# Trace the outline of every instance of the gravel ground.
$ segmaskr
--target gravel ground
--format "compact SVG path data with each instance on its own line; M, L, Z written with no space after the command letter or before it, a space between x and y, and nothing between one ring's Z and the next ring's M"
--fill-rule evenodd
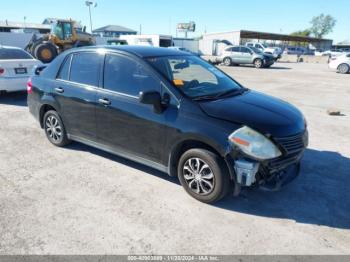
M176 180L152 169L78 143L73 144L66 148L56 148L49 143L26 107L26 95L22 93L7 94L0 97L0 254L350 254L350 87L350 75L342 75L328 71L327 65L277 63L273 68L259 70L249 67L232 67L223 69L247 87L287 100L301 109L307 118L310 132L310 146L304 157L301 176L281 192L269 193L256 190L245 190L239 198L229 197L215 205L208 205L198 202L187 195ZM343 116L329 116L326 112L331 106L341 110Z

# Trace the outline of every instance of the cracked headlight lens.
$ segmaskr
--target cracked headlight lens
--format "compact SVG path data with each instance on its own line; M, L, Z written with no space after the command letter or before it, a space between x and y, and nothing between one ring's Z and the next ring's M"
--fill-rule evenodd
M229 137L230 142L236 146L243 152L247 155L259 160L263 160L272 159L281 156L281 152L274 143L263 135L256 131L246 126L245 126L232 133Z

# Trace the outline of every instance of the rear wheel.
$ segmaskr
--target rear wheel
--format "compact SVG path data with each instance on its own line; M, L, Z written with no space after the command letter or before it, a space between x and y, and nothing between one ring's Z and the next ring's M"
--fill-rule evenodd
M178 165L178 176L181 183L186 192L193 197L198 200L205 203L214 203L227 195L231 187L231 183L227 169L222 159L214 153L204 149L190 149L183 154L180 159Z
M349 65L345 64L342 64L338 66L338 72L344 74L348 73L350 69Z
M47 112L46 112L43 119L43 126L47 137L50 142L56 146L62 147L72 142L68 139L66 131L62 121L60 117L56 111L52 110L51 110Z
M232 59L229 57L225 57L223 60L224 65L227 66L231 66L232 64Z
M44 63L50 63L58 54L57 50L55 46L49 43L42 43L37 46L36 47L34 51L34 56L38 59Z
M259 59L255 59L254 64L255 67L258 68L262 68L263 66L263 61L262 60L258 58Z

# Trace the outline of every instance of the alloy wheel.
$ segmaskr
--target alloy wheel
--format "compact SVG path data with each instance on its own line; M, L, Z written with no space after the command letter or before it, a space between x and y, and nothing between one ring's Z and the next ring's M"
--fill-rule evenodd
M262 61L259 59L255 61L255 65L257 68L261 68L262 66Z
M50 139L55 142L59 142L62 138L62 128L60 124L58 119L53 115L49 115L51 116L48 116L45 123L46 129L46 131Z
M231 64L231 62L230 58L225 58L224 63L225 66L230 66Z
M207 163L203 160L199 158L189 158L185 163L183 167L183 176L190 190L197 194L202 195L207 195L211 193L214 189L215 185L215 177L211 169Z
M345 64L343 64L339 66L339 72L343 74L345 74L349 71L349 67Z

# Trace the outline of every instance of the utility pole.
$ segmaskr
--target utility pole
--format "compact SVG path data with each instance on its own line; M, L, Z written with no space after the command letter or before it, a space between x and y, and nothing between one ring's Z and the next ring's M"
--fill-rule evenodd
M91 8L91 4L93 7L97 7L97 3L95 3L91 1L85 1L85 5L88 6L89 10L90 25L91 33L91 35L93 30L92 21Z
M26 17L25 15L23 19L24 21L24 29L26 29Z

